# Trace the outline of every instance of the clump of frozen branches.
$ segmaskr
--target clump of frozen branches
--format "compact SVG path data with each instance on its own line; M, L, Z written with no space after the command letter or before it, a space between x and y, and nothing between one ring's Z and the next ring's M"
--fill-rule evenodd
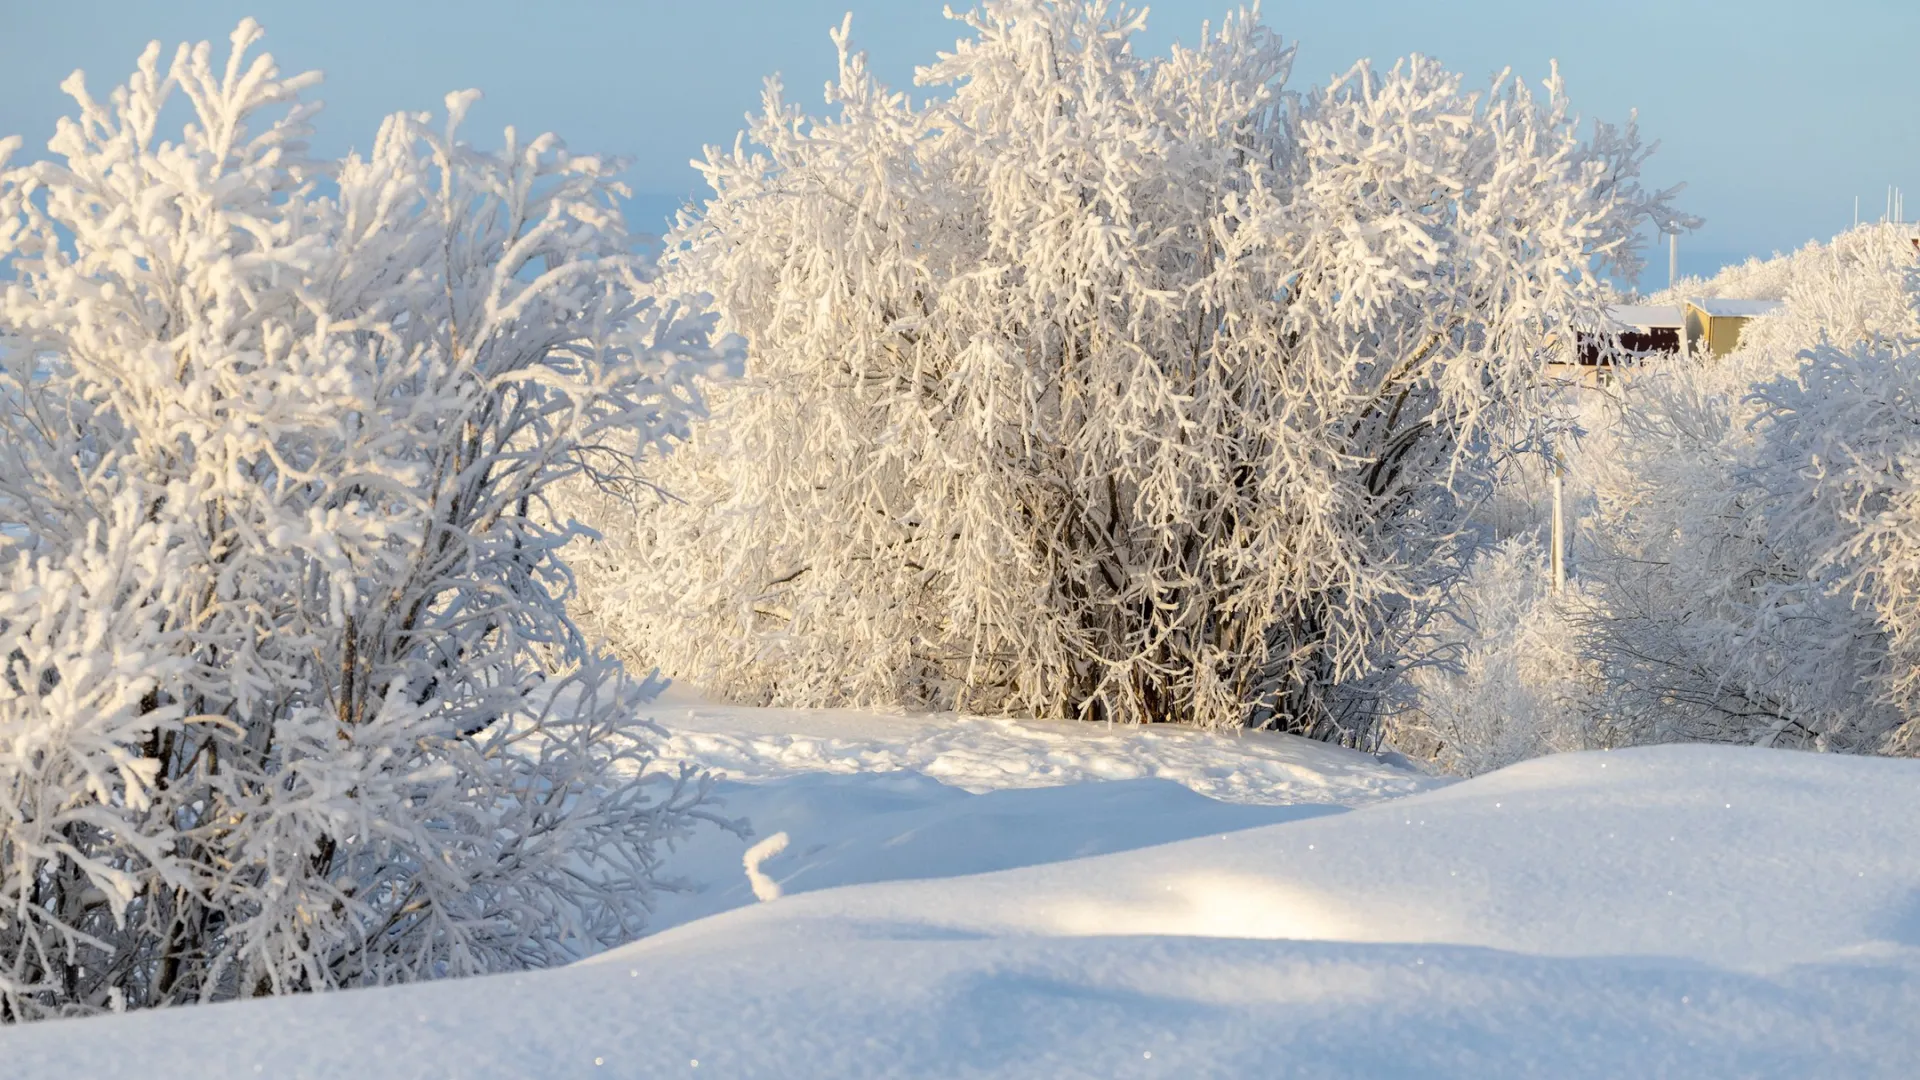
M1403 685L1404 705L1387 719L1384 736L1389 743L1452 774L1476 775L1543 754L1595 748L1610 742L1601 709L1601 664L1589 653L1580 620L1593 601L1577 581L1556 595L1540 543L1526 535L1487 548L1475 558L1420 642L1426 662L1409 670Z
M1132 51L1145 14L1106 0L992 0L962 19L971 34L917 77L945 94L921 102L879 84L842 29L828 117L803 114L770 83L762 113L731 151L710 150L702 167L716 194L669 239L668 274L680 289L713 294L725 326L750 340L747 379L715 396L715 416L662 477L678 501L605 502L591 512L606 541L581 557L593 624L631 653L733 698L798 704L891 703L1109 720L1271 725L1326 737L1355 737L1368 723L1363 680L1389 665L1454 569L1463 498L1484 483L1495 450L1542 431L1541 370L1551 352L1601 316L1607 266L1632 269L1635 226L1673 211L1634 179L1646 152L1631 125L1579 139L1557 74L1540 93L1506 76L1477 93L1424 57L1381 72L1365 65L1304 96L1283 91L1293 50L1244 12L1163 59Z
M699 405L692 380L728 359L708 343L709 321L655 295L630 254L608 162L572 154L550 135L483 153L457 139L473 94L450 95L446 120L392 115L367 153L324 164L306 157L312 75L282 78L246 22L222 64L203 42L162 65L157 43L105 103L69 79L77 109L49 143L56 160L7 169L0 145L0 535L0 658L0 1017L12 1019L387 982L543 964L632 936L644 912L662 844L703 816L698 778L654 771L632 709L647 691L590 649L561 604L571 581L557 554L576 529L546 512L547 493L609 447L627 458L681 436ZM168 100L184 96L190 123L170 140L159 129Z

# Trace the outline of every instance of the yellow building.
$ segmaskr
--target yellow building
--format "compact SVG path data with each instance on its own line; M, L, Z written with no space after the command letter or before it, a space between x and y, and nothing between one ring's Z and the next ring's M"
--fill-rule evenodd
M1742 329L1752 320L1776 313L1782 306L1779 302L1729 299L1692 299L1684 301L1686 349L1690 355L1722 357L1737 347Z

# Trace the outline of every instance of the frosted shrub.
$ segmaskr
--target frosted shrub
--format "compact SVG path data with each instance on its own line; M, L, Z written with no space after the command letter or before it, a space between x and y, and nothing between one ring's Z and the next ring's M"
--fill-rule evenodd
M1797 375L1774 379L1756 388L1755 397L1765 410L1773 488L1782 493L1779 515L1771 522L1776 546L1795 552L1811 583L1824 590L1828 607L1847 602L1856 619L1834 625L1848 637L1807 650L1847 661L1836 672L1848 699L1865 699L1853 714L1813 730L1819 742L1849 749L1920 750L1920 380L1920 339L1860 341L1843 348L1828 343L1807 352ZM1781 622L1794 618L1797 612L1770 604L1764 614ZM1868 620L1877 634L1864 633L1855 622Z
M698 778L653 770L633 709L646 690L589 648L561 605L571 581L557 554L575 530L546 512L546 493L607 448L632 457L679 435L698 406L691 379L728 359L707 344L708 323L653 295L631 258L605 161L573 155L550 135L483 154L456 138L472 94L452 95L444 124L406 113L388 118L368 154L322 164L305 157L313 76L281 78L246 22L222 65L202 43L161 66L157 43L105 104L90 97L77 73L66 85L79 107L49 144L57 160L7 169L0 145L0 527L0 657L0 1016L11 1019L388 982L544 964L631 937L644 915L661 845L702 816ZM158 123L171 97L184 96L188 126L164 141Z
M1897 317L1904 306L1898 270L1888 275L1871 271L1901 266L1912 251L1913 226L1872 225L1857 227L1826 242L1810 242L1801 249L1767 259L1749 258L1745 263L1725 267L1710 279L1685 278L1649 298L1655 303L1677 303L1686 298L1713 297L1760 300L1786 300L1792 293L1800 302L1787 320L1772 319L1749 326L1744 343L1788 327L1804 339L1807 319L1823 320L1836 336L1851 333L1847 323L1863 318L1875 322ZM1841 309L1851 309L1852 316L1835 320Z
M1914 248L1896 228L1869 226L1792 256L1784 313L1750 325L1740 349L1713 365L1678 363L1634 383L1622 399L1620 416L1590 441L1582 460L1599 499L1595 551L1586 564L1603 602L1591 626L1596 654L1606 665L1610 712L1633 741L1700 739L1844 750L1908 749L1913 716L1909 554L1915 509L1906 487L1915 453L1914 375L1920 318L1912 306Z
M1475 775L1542 754L1584 749L1605 744L1604 724L1598 711L1600 666L1588 653L1576 611L1592 602L1576 585L1562 595L1554 594L1542 546L1532 537L1517 537L1486 550L1476 557L1423 641L1429 662L1408 672L1406 707L1387 722L1388 741L1452 774Z
M1485 482L1493 446L1542 431L1541 371L1553 348L1602 308L1604 265L1633 266L1633 230L1647 216L1672 221L1665 199L1635 184L1644 151L1630 125L1580 141L1556 76L1541 95L1506 77L1480 93L1422 57L1381 72L1364 65L1304 96L1283 91L1293 51L1246 14L1161 59L1132 51L1145 14L1104 0L994 0L962 18L971 35L917 75L941 95L919 101L879 84L842 29L828 117L803 114L770 83L763 112L730 151L710 150L702 167L715 195L670 238L668 275L680 289L713 294L725 326L750 340L746 381L715 395L714 418L660 476L675 498L589 508L606 541L579 558L593 622L628 652L734 699L792 704L889 703L1107 720L1270 725L1326 737L1358 735L1369 721L1362 680L1392 663L1406 632L1452 573L1463 498Z

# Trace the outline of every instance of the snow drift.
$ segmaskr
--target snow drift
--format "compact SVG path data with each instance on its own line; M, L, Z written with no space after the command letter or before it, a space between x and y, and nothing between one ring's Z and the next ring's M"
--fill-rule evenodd
M1920 1064L1920 856L1906 832L1920 805L1915 763L1722 747L1665 747L1540 759L1467 782L1365 807L1113 854L943 880L881 882L795 895L690 923L586 963L546 972L23 1027L0 1032L0 1055L18 1075L467 1077L1001 1075L1041 1076L1594 1075L1911 1075ZM1116 785L1076 785L1019 793L1069 804L1110 797ZM1018 847L1020 835L975 835L971 848ZM955 822L994 795L951 797ZM1135 820L1109 814L1112 835L1126 835ZM775 879L793 851L765 865Z

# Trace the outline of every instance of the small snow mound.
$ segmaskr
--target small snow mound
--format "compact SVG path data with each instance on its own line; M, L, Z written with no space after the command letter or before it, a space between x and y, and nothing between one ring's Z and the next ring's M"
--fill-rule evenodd
M780 899L783 894L780 884L765 874L761 868L765 861L783 852L788 847L789 839L787 832L779 832L765 838L748 848L744 854L742 862L753 893L757 900L764 903Z

